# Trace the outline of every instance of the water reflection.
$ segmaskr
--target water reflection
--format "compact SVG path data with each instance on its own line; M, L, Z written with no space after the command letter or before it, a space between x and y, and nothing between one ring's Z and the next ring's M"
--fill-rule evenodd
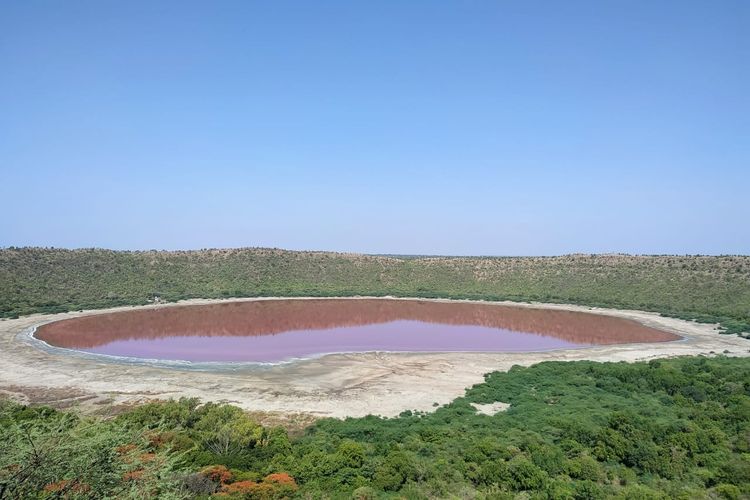
M43 325L35 335L51 345L102 353L151 358L223 361L227 360L268 361L328 352L380 350L433 351L505 351L536 350L606 344L671 341L679 337L621 318L566 311L524 308L486 304L374 299L338 300L264 300L119 312L70 319Z

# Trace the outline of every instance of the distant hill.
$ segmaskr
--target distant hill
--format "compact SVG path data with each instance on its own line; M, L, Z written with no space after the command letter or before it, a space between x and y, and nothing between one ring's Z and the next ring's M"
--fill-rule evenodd
M99 249L0 248L0 317L11 317L38 312L46 313L147 303L156 297L168 301L191 298L217 298L263 296L350 296L354 295L428 297L554 302L646 310L702 321L719 321L730 332L750 332L750 256L685 256L573 255L554 257L446 257L382 256L253 248L191 251L115 251Z

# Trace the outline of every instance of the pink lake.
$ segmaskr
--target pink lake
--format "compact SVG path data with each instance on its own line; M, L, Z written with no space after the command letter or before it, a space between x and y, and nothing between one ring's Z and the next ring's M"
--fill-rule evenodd
M674 341L680 337L626 319L587 313L477 303L376 299L291 299L232 302L195 306L180 306L93 315L50 323L39 327L34 336L52 345L92 353L134 358L197 362L279 362L297 358L307 358L329 353L386 351L399 352L526 352L578 348L607 344Z

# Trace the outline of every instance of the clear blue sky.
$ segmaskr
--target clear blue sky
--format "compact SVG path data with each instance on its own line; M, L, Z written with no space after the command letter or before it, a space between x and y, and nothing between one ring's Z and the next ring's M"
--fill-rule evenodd
M257 246L380 253L538 255L574 252L687 253L750 253L750 1L733 1L328 1L270 2L38 1L0 1L0 246L27 245L128 249Z

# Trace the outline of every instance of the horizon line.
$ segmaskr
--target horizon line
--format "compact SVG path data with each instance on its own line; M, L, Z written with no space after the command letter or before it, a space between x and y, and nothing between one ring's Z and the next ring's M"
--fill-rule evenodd
M37 250L56 250L72 252L81 251L104 251L118 253L188 253L240 251L245 250L286 252L294 253L333 254L402 259L437 258L454 259L465 258L543 258L580 257L603 257L607 256L616 257L750 257L750 254L737 254L733 253L721 254L702 254L648 253L604 252L599 253L585 252L575 252L559 254L522 255L500 254L420 254L398 253L373 253L350 251L322 250L309 250L287 249L279 247L246 246L240 247L207 247L187 249L115 249L103 247L78 247L36 246L22 246L10 245L8 246L0 246L0 251Z

